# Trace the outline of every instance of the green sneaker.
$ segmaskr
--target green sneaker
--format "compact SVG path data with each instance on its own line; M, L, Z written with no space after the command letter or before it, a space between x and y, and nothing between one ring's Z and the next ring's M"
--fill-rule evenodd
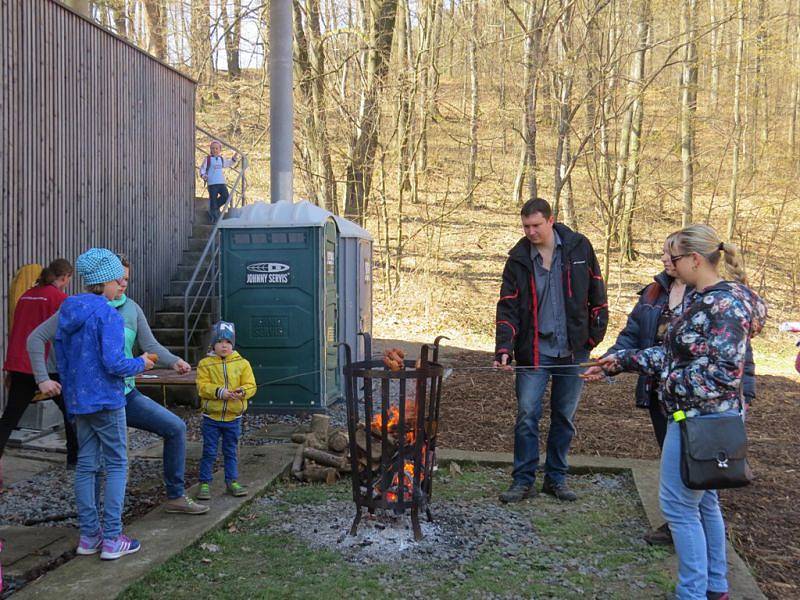
M210 483L201 483L199 487L198 493L196 495L196 500L210 500L211 496L210 491Z
M233 481L227 484L227 490L232 496L236 497L240 497L248 495L247 489L236 481Z

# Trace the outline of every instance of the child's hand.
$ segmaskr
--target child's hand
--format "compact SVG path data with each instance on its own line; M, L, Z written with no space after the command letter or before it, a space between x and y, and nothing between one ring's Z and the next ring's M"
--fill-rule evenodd
M236 390L225 390L222 395L224 400L228 400L229 401L238 399L238 397L235 391Z
M148 370L152 369L155 365L154 361L150 359L150 355L147 353L143 353L141 356L144 362L144 370Z

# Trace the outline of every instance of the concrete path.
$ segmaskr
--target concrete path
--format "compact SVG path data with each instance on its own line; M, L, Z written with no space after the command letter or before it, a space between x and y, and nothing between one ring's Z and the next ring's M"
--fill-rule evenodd
M64 457L58 455L7 449L2 458L2 478L4 487L10 487L16 483L30 479L36 475L53 467L55 462L64 463Z
M650 526L656 528L664 524L664 520L660 510L658 497L659 465L657 460L621 459L573 455L569 457L570 472L577 473L608 472L631 472ZM746 564L736 552L729 542L727 546L728 574L731 597L740 600L766 600L758 585ZM437 449L437 462L441 467L450 462L469 463L497 466L508 466L513 464L513 455L509 453L485 452L474 452L458 450ZM671 564L672 572L677 574L677 561L673 554Z
M126 534L139 540L142 545L141 551L114 561L101 561L97 556L77 557L14 594L14 600L66 598L113 598L147 573L198 540L201 536L225 522L251 498L259 494L277 478L288 470L294 453L293 446L283 444L255 447L241 447L240 452L240 481L249 488L250 495L241 499L224 494L224 480L222 471L215 473L215 482L212 487L211 511L205 515L193 516L166 514L160 506L126 528ZM187 491L190 496L196 494L196 486ZM76 533L73 533L72 544L77 542Z

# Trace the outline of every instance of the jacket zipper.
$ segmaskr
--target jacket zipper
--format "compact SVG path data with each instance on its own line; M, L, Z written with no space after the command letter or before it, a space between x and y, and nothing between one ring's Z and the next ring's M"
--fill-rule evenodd
M532 311L534 330L533 342L532 346L533 354L533 366L539 366L539 354L538 311L538 300L535 279L533 273L529 273L532 296Z
M223 386L225 390L228 390L228 382L227 365L224 357L221 357L222 361L223 380L224 380ZM227 407L227 398L223 398L223 405L221 415L221 420L224 421Z

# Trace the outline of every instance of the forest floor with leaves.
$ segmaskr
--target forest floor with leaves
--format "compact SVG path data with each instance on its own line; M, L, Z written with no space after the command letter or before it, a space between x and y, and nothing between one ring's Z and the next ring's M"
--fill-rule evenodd
M771 311L767 327L753 342L757 370L758 396L749 420L752 463L758 479L750 488L721 493L731 541L753 570L764 592L771 598L800 596L800 572L795 568L800 558L800 512L792 499L800 484L800 472L795 458L800 450L797 428L800 423L800 379L794 371L795 337L777 332L779 321L798 319L792 244L770 248L768 261L757 256L765 247L750 239L750 253L745 255L753 287L767 299ZM438 334L451 338L444 343L459 349L451 360L459 366L489 366L492 360L495 308L506 253L521 236L516 208L488 203L472 208L452 209L441 205L437 227L426 223L422 212L407 224L409 235L419 232L405 259L401 285L389 294L383 277L376 292L374 335L379 338L430 342ZM502 374L455 371L444 388L441 446L484 451L512 451L515 404L512 377ZM647 412L634 407L635 375L622 375L612 384L597 384L586 387L576 419L578 431L571 451L580 454L657 459L659 454ZM679 228L678 215L652 208L635 232L638 260L630 263L612 259L607 280L610 309L609 330L597 354L612 344L637 298L637 293L660 269L661 243L668 233ZM588 210L581 214L582 229L599 249L597 223ZM380 248L376 248L376 268L381 268ZM545 412L543 431L549 418Z
M800 573L796 568L800 558L800 513L796 501L796 492L800 487L800 472L796 458L800 452L797 425L800 421L800 381L794 378L767 375L758 377L758 399L748 417L751 464L758 479L748 488L721 492L729 536L737 550L754 572L761 588L769 598L787 598L800 596ZM441 427L439 443L443 447L477 451L513 451L513 433L516 411L512 376L504 373L454 371L445 384L441 408ZM627 374L616 377L613 384L601 383L586 385L575 420L577 432L570 452L576 454L630 458L658 459L659 453L647 411L634 408L635 375ZM486 366L491 356L483 352L465 350L450 355L449 361L460 366ZM546 400L541 429L544 443L549 422L549 408Z

